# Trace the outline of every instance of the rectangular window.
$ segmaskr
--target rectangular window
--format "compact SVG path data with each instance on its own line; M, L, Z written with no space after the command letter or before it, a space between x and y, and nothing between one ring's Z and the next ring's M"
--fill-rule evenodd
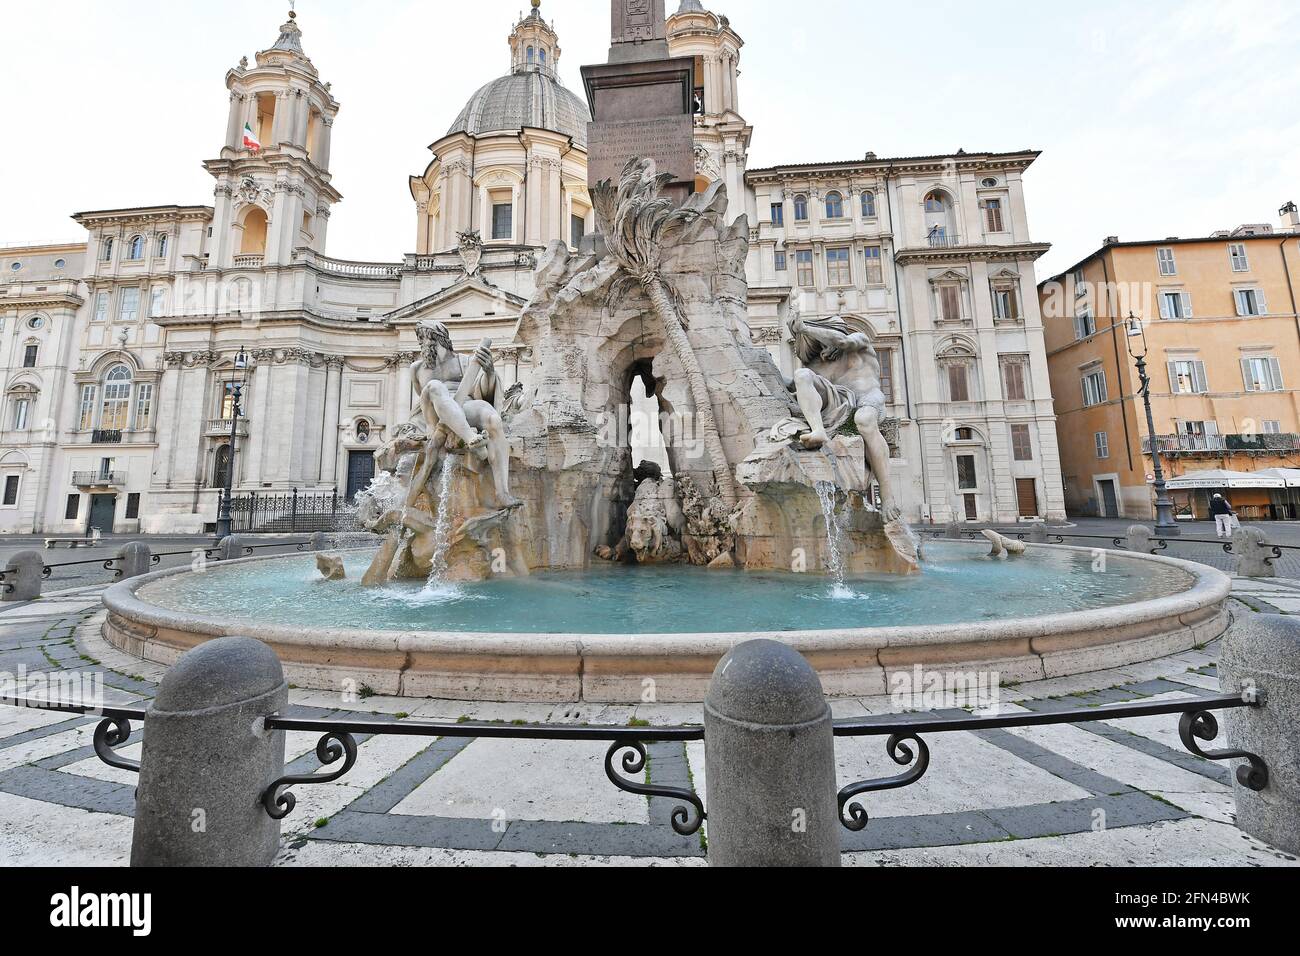
M988 199L985 204L987 227L987 231L991 233L1000 233L1005 231L1004 226L1002 206L1001 200L995 199Z
M1159 271L1160 276L1175 276L1177 272L1175 253L1172 248L1158 248L1157 252Z
M1110 455L1109 451L1108 432L1099 432L1094 435L1096 453L1096 457L1102 460L1109 459Z
M1262 434L1281 434L1281 422L1274 420L1267 420L1262 423Z
M152 318L162 317L163 313L166 290L159 287L151 289L150 297L149 316Z
M1237 243L1229 244L1229 250L1232 272L1245 272L1250 271L1248 256L1245 244Z
M876 352L879 360L881 389L885 397L886 404L892 405L894 401L893 370L893 350L888 348L877 348Z
M1008 401L1022 401L1027 400L1026 374L1026 365L1024 360L1016 359L1003 362L1002 371L1004 399Z
M136 388L135 430L142 431L148 430L151 426L152 420L152 401L153 385L149 383L142 383Z
M121 290L119 302L118 321L124 323L132 323L137 321L139 317L140 289L135 287L128 287Z
M882 251L880 246L868 246L864 248L865 280L868 285L883 285L883 268Z
M1076 340L1082 340L1090 337L1096 333L1095 319L1089 306L1085 304L1077 310L1074 318Z
M10 475L5 478L3 497L3 505L10 506L16 505L18 496L20 477L17 475Z
M1034 460L1032 442L1029 424L1013 424L1010 429L1012 442L1013 460L1025 462Z
M36 368L39 350L39 345L28 345L25 349L24 353L23 368Z
M1259 316L1267 314L1267 310L1262 292L1255 289L1237 289L1234 294L1236 305L1237 315L1242 317L1251 316Z
M88 431L94 429L95 419L97 387L92 384L82 385L79 408L78 431Z
M852 284L850 259L851 251L848 247L827 249L827 261L828 281L831 286L848 286Z
M1018 321L1020 317L1017 291L1009 286L1004 288L994 288L993 293L994 318L1003 321Z
M73 521L78 518L80 507L80 500L81 496L78 494L70 494L67 498L65 509L65 520Z
M107 321L110 299L110 293L107 291L99 291L95 297L95 303L93 317L92 321L99 322Z
M585 236L585 217L575 214L571 216L571 245L576 248L580 246Z
M947 374L949 389L949 400L955 402L966 402L970 401L968 370L965 364L956 363L948 365Z
M975 456L961 455L956 458L958 484L959 490L973 490L978 488Z
M1190 294L1185 292L1171 291L1160 293L1160 313L1162 319L1186 319L1192 317L1191 298Z
M235 412L236 408L235 393L235 383L231 382L223 383L220 404L220 415L221 419L227 422L233 421L236 417Z
M1098 370L1082 377L1082 384L1084 407L1090 407L1101 404L1107 401L1107 388L1104 370Z
M125 517L128 520L135 520L139 518L140 502L141 495L138 493L132 493L128 495Z
M940 316L943 321L956 322L961 320L962 316L960 288L954 284L948 284L939 287L940 311Z
M513 204L508 203L494 203L492 207L492 239L509 241L513 239Z
M771 221L773 226L780 227L784 225L784 203L771 203Z
M783 250L776 250L774 253L774 267L776 272L783 272L787 271L787 253Z
M1088 291L1087 285L1084 278L1084 273L1083 269L1078 269L1073 274L1074 289L1076 298L1080 298L1086 295Z
M25 431L27 428L29 415L30 401L27 399L18 399L15 403L13 419L13 428L17 431Z
M800 287L810 288L814 286L813 257L811 250L798 250L796 254L797 276L797 282Z
M1273 392L1283 390L1283 385L1279 361L1274 357L1254 357L1242 359L1243 378L1247 392Z
M1171 390L1172 394L1202 394L1208 391L1204 362L1197 360L1179 360L1169 362L1168 366Z

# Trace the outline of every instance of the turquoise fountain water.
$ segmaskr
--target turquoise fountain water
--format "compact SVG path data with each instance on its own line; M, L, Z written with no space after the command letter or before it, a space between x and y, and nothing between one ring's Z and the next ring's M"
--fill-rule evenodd
M373 589L362 588L359 580L374 554L356 551L345 555L349 581L324 582L311 555L225 567L214 565L206 573L176 576L146 585L139 595L144 601L208 619L294 626L478 633L713 633L764 630L797 631L1010 620L1112 606L1171 595L1189 589L1192 576L1176 567L1111 555L1103 573L1096 573L1089 552L1041 550L1022 560L997 561L986 558L986 546L953 542L927 542L925 574L914 577L847 578L842 589L825 575L710 571L686 567L601 566L585 572L558 572L432 589L417 581Z

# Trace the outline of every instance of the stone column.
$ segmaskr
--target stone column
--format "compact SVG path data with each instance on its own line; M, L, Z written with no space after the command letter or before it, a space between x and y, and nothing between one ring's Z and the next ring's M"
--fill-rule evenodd
M1300 723L1300 620L1291 617L1254 614L1237 617L1223 641L1218 670L1224 694L1252 692L1263 706L1230 710L1225 715L1228 747L1257 754L1268 765L1268 785L1259 793L1244 785L1239 774L1250 766L1242 760L1232 778L1237 810L1235 823L1245 832L1290 854L1300 854L1300 737L1295 730Z
M840 866L840 836L831 712L816 672L801 655L779 641L759 640L738 646L722 660L715 671L705 706L709 865L727 867L766 866L833 867Z
M278 659L263 643L247 638L232 637L211 641L185 654L165 676L145 720L143 752L137 797L131 863L135 867L268 867L279 849L280 822L267 815L261 796L284 772L285 733L265 730L265 718L286 709L289 691Z
M323 171L328 171L330 162L332 139L332 129L334 121L332 117L322 115L316 154L314 158L316 166Z
M228 123L227 144L229 148L237 150L242 147L242 134L244 107L244 95L233 92L230 95L230 102Z
M339 451L339 423L341 400L341 383L343 368L343 360L335 357L326 357L326 397L325 420L323 424L321 463L319 481L335 484Z

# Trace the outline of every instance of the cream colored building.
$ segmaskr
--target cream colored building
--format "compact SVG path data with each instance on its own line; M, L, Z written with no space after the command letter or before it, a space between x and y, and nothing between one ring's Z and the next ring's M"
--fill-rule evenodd
M490 338L506 382L531 380L531 356L513 341L540 254L556 240L578 247L594 229L586 166L587 103L559 81L560 35L536 6L508 35L507 72L478 90L431 149L430 161L409 182L415 221L408 254L389 262L351 262L328 256L331 209L344 198L331 173L332 137L341 105L305 51L296 17L284 24L274 44L226 73L230 111L214 119L216 152L204 165L215 181L211 203L85 212L73 217L88 233L85 246L0 249L0 502L0 532L197 532L212 528L230 459L231 391L241 348L250 356L233 482L238 493L351 496L370 481L374 452L413 409L410 369L420 320L442 320L464 352ZM740 111L739 66L743 40L728 20L686 0L668 22L671 53L696 58L696 187L726 181L734 219L748 212L752 230L750 310L755 333L791 369L783 327L799 286L805 314L849 313L888 347L901 436L899 470L911 519L1015 519L1032 478L1036 513L1056 517L1061 507L1046 378L1031 263L1046 248L1029 240L1019 179L1033 153L783 167L746 176L752 130ZM1006 398L1000 369L1023 364L1023 389ZM827 254L851 246L846 275L827 273ZM812 252L815 280L797 283L798 252ZM951 365L967 369L967 392L948 395ZM842 191L843 214L823 214L830 191ZM989 231L992 199L1002 204L1001 228ZM947 197L940 217L924 205L931 194ZM799 194L808 196L809 220L796 218ZM861 205L864 191L875 195L874 216ZM878 268L863 258L872 246L881 251ZM778 249L790 257L786 270L775 268ZM262 148L244 146L245 124Z

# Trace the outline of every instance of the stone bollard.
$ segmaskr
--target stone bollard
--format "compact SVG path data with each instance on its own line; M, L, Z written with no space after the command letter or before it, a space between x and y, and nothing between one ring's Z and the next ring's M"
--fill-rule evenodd
M280 822L269 817L261 802L262 793L284 773L285 733L263 730L263 719L286 709L289 691L276 655L261 642L248 638L231 637L214 640L186 653L165 676L144 721L144 738L130 865L139 867L186 866L242 867L270 865L279 848Z
M43 554L33 551L25 551L13 555L6 564L4 581L0 585L0 602L15 602L36 600L40 597L45 566Z
M948 539L961 539L962 535L960 526L954 521L949 523L945 528L944 537Z
M1248 789L1233 774L1233 788L1237 806L1236 823L1244 832L1291 854L1300 854L1300 737L1295 730L1300 723L1300 620L1284 616L1252 614L1237 617L1223 640L1218 672L1224 693L1234 694L1252 689L1264 706L1226 711L1227 746L1259 755L1268 767L1268 785L1261 793Z
M330 550L334 546L333 541L333 536L323 532L315 532L310 539L310 549L314 552L318 552Z
M1030 525L1028 539L1030 543L1041 544L1047 543L1048 539L1045 522L1035 522Z
M832 715L816 672L798 652L776 641L757 640L736 647L717 665L705 704L706 785L708 798L709 865L725 867L770 866L840 866L840 823L838 813Z
M1273 558L1273 551L1267 543L1264 532L1256 528L1241 528L1234 532L1232 539L1233 552L1237 557L1237 565L1236 572L1238 576L1252 578L1267 578L1276 577L1276 570L1270 562Z
M1152 554L1152 529L1142 525L1134 525L1129 528L1127 534L1127 550L1137 554Z
M138 542L133 542L122 547L118 553L118 565L120 572L120 579L124 580L150 573L152 569L152 556L151 549L145 544Z
M218 545L219 560L224 561L238 560L245 557L243 540L235 535L230 535L220 541Z

